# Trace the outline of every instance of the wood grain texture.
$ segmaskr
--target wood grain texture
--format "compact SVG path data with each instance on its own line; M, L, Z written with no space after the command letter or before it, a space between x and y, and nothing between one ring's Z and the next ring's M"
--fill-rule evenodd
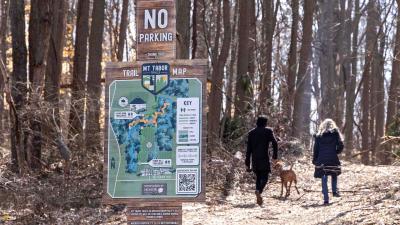
M176 58L176 13L174 0L165 0L161 1L155 0L137 0L136 14L137 26L137 61L154 60L172 60ZM153 28L145 29L144 20L145 10L156 9L157 11L161 9L166 9L168 12L168 26L163 29L158 28L152 29ZM140 36L141 34L145 35L153 33L171 33L173 41L155 42L141 42Z

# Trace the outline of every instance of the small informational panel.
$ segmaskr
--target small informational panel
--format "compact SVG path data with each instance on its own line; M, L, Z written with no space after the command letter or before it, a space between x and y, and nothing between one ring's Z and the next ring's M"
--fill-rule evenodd
M167 225L165 224L172 225L178 225L182 224L182 205L177 205L173 206L158 206L156 207L152 206L130 207L127 210L127 217L128 225Z
M207 60L173 60L175 61L123 63L109 63L106 68L106 102L105 163L104 180L105 194L103 200L107 203L131 203L133 198L137 201L172 201L179 202L204 201L205 149L205 115L204 111L206 104L205 83L207 67Z
M172 60L176 58L176 29L175 6L174 0L137 0L136 12L137 26L137 60L141 61L152 60Z

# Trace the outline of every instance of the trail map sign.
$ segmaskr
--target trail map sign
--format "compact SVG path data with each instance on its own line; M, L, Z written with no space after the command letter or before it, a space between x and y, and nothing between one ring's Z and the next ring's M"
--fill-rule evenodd
M138 0L136 9L137 17L137 58L141 60L172 60L176 58L176 30L175 7L174 0Z
M205 153L204 149L205 141L204 133L205 127L205 115L203 111L206 105L205 92L205 83L207 64L206 60L175 60L162 62L109 63L106 68L106 111L105 154L104 201L110 203L126 203L133 199L137 201L174 201L178 202L197 201L203 201L205 197L204 192L204 165Z

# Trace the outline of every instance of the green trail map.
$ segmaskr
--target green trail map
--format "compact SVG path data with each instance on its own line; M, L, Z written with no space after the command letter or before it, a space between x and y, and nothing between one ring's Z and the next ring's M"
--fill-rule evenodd
M143 76L143 80L115 80L109 86L108 159L108 169L107 192L113 198L149 198L182 197L194 197L198 195L201 189L200 185L201 163L201 127L202 83L197 79L168 79L167 75L154 76L154 84L152 76Z

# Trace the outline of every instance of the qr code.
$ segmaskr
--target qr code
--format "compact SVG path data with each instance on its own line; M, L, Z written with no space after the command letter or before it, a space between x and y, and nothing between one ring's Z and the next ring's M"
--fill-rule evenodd
M179 194L198 194L198 173L197 169L177 169L176 179L176 193Z

